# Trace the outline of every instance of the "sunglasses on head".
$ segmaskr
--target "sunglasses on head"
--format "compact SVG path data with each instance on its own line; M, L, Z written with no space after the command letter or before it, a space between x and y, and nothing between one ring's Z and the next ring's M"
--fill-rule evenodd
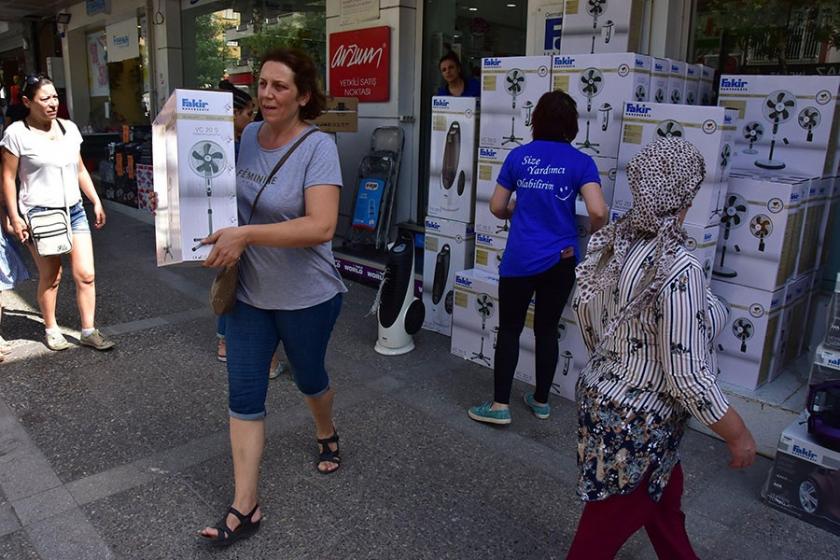
M26 77L25 80L26 85L35 85L39 82L44 79L49 79L45 74L35 74Z

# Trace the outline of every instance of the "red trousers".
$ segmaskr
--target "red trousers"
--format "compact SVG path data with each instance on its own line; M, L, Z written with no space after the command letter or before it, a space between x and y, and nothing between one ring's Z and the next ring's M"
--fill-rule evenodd
M623 545L635 532L644 527L659 559L666 560L697 560L685 529L685 516L681 510L681 499L684 485L683 472L679 463L673 469L668 483L659 502L654 502L647 492L649 473L631 494L612 496L604 500L587 502L580 520L567 560L612 560Z

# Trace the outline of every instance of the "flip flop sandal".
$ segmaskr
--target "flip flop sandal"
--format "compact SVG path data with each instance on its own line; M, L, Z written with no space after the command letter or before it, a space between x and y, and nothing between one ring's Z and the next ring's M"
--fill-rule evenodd
M340 468L341 460L339 453L339 437L335 428L333 435L327 438L321 439L317 439L317 443L322 446L322 450L315 464L316 470L321 474L326 475L335 473ZM321 470L319 466L321 462L331 463L337 466L333 469L329 470ZM335 443L336 447L335 451L331 450L328 445L334 443Z
M199 532L199 542L215 547L226 547L240 540L248 538L257 532L260 526L262 518L255 522L251 520L259 507L258 503L249 514L244 515L231 506L221 520L213 528L217 530L217 535L213 537L206 536ZM228 514L232 514L240 521L240 525L233 530L228 527L226 522Z

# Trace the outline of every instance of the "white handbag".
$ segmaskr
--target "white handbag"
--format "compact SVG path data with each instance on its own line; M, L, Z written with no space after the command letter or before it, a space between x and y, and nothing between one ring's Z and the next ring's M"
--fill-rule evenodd
M27 217L30 236L39 255L43 257L60 255L68 253L72 250L72 233L69 207L67 203L65 189L65 208L52 208L28 213ZM62 182L62 190L64 186Z

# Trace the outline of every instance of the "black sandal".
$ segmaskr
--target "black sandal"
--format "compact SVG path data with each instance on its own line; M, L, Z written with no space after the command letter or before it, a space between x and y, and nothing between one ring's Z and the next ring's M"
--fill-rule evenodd
M317 471L321 474L326 475L331 474L340 469L341 459L339 455L339 437L336 430L334 429L333 435L327 438L321 439L317 439L317 443L322 446L322 450L319 455L318 460L315 465ZM336 465L335 469L327 470L320 470L319 465L323 462L331 463ZM330 443L335 443L336 447L335 451L331 450L329 446Z
M249 514L244 515L231 506L218 524L212 528L217 529L217 535L214 537L205 536L203 533L199 533L200 541L211 546L224 547L228 546L238 541L249 537L257 532L261 524L262 518L256 521L251 520L259 507L258 503ZM240 522L236 529L231 530L226 523L228 514L234 515Z

